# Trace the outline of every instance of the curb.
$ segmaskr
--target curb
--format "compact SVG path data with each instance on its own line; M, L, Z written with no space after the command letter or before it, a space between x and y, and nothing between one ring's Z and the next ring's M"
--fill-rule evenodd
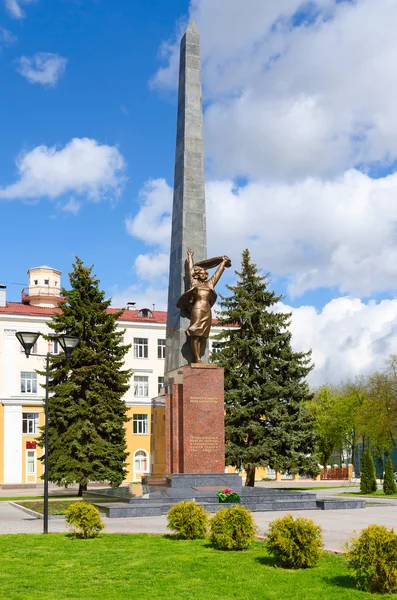
M37 519L41 519L42 520L44 519L44 515L42 514L22 506L16 503L17 502L8 501L9 504L14 507L20 510ZM64 515L49 515L49 520L55 520L64 519Z

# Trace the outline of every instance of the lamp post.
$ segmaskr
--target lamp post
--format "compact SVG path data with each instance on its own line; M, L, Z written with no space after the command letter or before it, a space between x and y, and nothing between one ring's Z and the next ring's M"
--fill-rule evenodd
M43 527L43 533L47 535L48 531L48 445L49 406L49 360L52 354L48 352L44 355L37 355L46 358L46 372L45 395L45 443L44 466L44 504ZM80 338L61 334L56 336L51 336L52 341L58 341L64 352L65 352L66 360L69 361L74 350L80 342ZM17 332L16 337L21 344L25 352L26 357L29 358L31 351L41 334L37 332Z

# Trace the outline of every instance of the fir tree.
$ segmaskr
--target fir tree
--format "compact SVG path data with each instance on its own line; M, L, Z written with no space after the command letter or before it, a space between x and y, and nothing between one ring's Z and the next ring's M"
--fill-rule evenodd
M64 333L79 337L81 341L68 363L63 353L50 358L49 405L49 480L60 485L67 485L75 482L79 483L79 496L86 489L89 481L108 481L115 487L121 484L125 477L126 457L126 438L124 425L128 420L123 396L128 389L131 371L123 369L124 358L130 346L123 345L123 331L116 328L116 321L123 311L108 313L110 302L99 288L99 282L92 273L92 268L86 268L77 256L70 277L71 290L63 290L66 301L59 313L55 314L49 325L56 334ZM44 432L40 438L40 445L44 447Z
M368 448L364 450L361 458L360 473L360 489L361 493L366 494L370 494L376 492L377 488L376 475L375 466L373 458Z
M312 398L305 378L313 367L310 360L311 352L294 352L291 347L290 314L273 310L282 297L267 289L267 278L260 276L255 265L251 263L249 251L245 250L242 256L242 272L236 272L238 280L235 286L226 286L233 294L221 300L220 305L222 310L218 316L218 324L224 328L217 338L223 341L220 352L214 355L214 360L225 370L225 410L226 460L227 464L245 468L247 474L246 485L254 485L256 466L268 466L276 471L314 475L319 472L317 458L314 454L315 435L314 430L314 417L309 414L305 403Z
M394 474L394 469L392 460L390 454L389 454L386 461L385 471L385 475L383 483L383 490L385 495L397 494L397 488L395 479Z

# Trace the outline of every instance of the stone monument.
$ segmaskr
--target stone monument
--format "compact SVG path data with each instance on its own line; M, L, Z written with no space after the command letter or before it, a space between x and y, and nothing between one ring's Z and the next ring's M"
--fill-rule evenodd
M188 248L193 248L196 261L204 260L206 256L206 225L205 202L204 159L200 45L199 34L194 22L191 21L181 41L179 79L177 126L174 179L174 185L168 297L165 372L167 378L176 377L178 369L185 364L192 362L191 350L186 342L186 331L190 323L189 315L181 311L177 306L180 297L189 287L187 270L185 265Z
M225 468L224 453L224 387L223 370L208 363L207 341L211 325L211 309L216 299L215 287L225 268L230 266L230 259L226 256L206 259L206 230L202 95L199 33L192 20L181 40L173 204L165 364L165 474L224 474ZM216 272L209 278L208 269L216 268Z

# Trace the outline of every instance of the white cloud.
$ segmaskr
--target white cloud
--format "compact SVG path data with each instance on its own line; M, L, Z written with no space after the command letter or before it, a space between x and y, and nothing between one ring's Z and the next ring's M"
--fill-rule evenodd
M17 38L8 30L2 27L0 27L0 46L2 45L7 46L12 44L16 42Z
M135 216L128 217L125 222L127 231L130 235L142 241L147 245L154 247L156 251L138 255L135 261L135 269L138 276L141 280L160 281L164 284L164 278L168 271L169 265L169 250L171 226L172 196L172 190L164 179L148 180L139 192L138 203L140 208Z
M19 178L17 182L0 189L0 199L26 199L43 197L56 198L67 193L73 193L79 196L86 196L91 200L98 201L103 197L117 198L125 180L123 173L126 165L123 157L116 147L102 144L93 139L83 138L74 138L62 148L39 146L28 152L22 153L17 160L17 166Z
M172 190L164 179L148 180L144 185L139 194L138 202L140 206L139 212L133 217L126 218L126 227L129 234L143 241L148 244L168 248L170 241L170 231L172 204Z
M135 261L135 266L138 277L142 280L154 281L163 280L166 273L167 275L169 268L169 254L165 253L151 253L149 254L140 254Z
M39 83L43 85L54 86L58 81L65 71L67 63L67 59L56 54L46 52L38 52L31 57L24 56L18 59L18 64L17 71L31 83Z
M267 271L290 278L289 292L295 296L319 287L335 287L343 292L366 295L376 292L395 288L397 279L397 205L395 200L397 192L397 174L375 180L353 169L334 181L323 181L311 178L294 184L288 183L263 184L253 182L241 188L236 188L231 181L210 182L207 188L208 237L210 242L210 250L215 254L230 252L234 259L244 247L249 247L257 263Z
M193 0L189 12L195 19L201 32L204 88L207 104L206 116L206 146L213 177L233 177L241 175L261 179L295 180L313 175L330 178L357 164L378 161L390 164L397 156L397 84L392 76L397 52L397 38L394 25L397 19L397 6L395 0L358 0L354 2L282 0L275 2L229 0ZM157 84L176 84L177 45L170 45L168 51L169 64L159 70L154 79ZM297 10L311 7L311 18L296 27L292 18Z
M320 312L309 306L303 306L292 309L288 306L281 306L281 310L292 311L292 344L295 350L302 351L313 350L313 360L315 368L308 378L313 385L320 385L327 382L334 383L349 379L361 374L369 374L379 368L390 353L397 353L397 300L384 300L379 303L372 302L364 303L359 298L341 297L327 303Z
M135 309L148 308L152 311L153 305L155 305L155 310L166 310L167 304L167 287L151 286L146 287L139 284L130 286L124 290L114 289L112 297L112 306L116 308L121 308L126 307L127 302L136 302Z
M292 296L321 287L333 287L345 293L368 295L372 293L395 288L397 279L397 174L374 180L358 171L352 170L335 180L327 181L311 178L295 183L268 183L252 182L238 189L232 181L210 181L207 186L208 255L230 254L234 264L239 264L242 248L249 247L256 263L266 271L289 279L289 291ZM156 277L167 272L168 264L166 258L171 232L170 214L172 203L172 190L164 180L147 181L140 194L141 207L135 218L126 220L129 233L154 248L155 254L139 255L136 264L138 275L146 279L145 271ZM155 255L161 253L161 260Z
M6 9L10 16L16 19L22 19L26 16L21 6L24 4L28 4L37 1L35 0L4 0Z
M81 203L76 200L75 198L71 197L66 203L62 204L59 205L59 208L63 211L67 213L75 215L79 212L81 207Z

